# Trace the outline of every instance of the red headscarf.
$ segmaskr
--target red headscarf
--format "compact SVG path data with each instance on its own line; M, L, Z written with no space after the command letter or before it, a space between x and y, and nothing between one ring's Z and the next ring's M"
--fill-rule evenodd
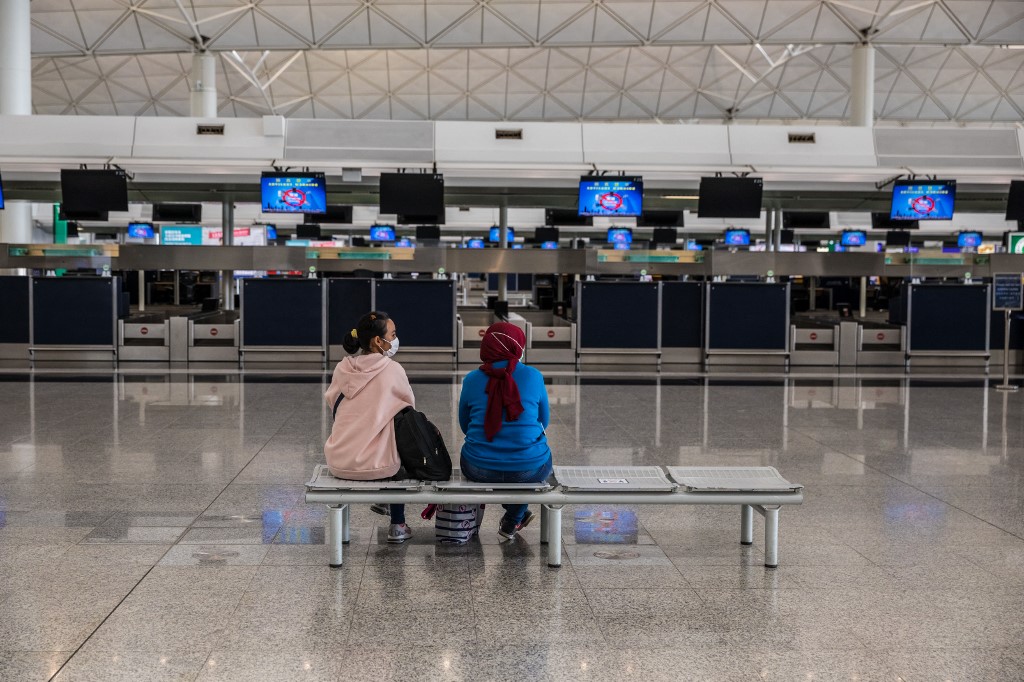
M498 322L490 326L486 331L481 344L480 358L484 363L480 368L489 378L486 390L488 401L485 415L484 432L488 441L492 441L494 437L503 427L503 411L509 421L516 421L523 411L518 387L512 375L525 347L526 340L524 332L517 326L504 322ZM501 361L508 361L507 367L495 368L492 364Z

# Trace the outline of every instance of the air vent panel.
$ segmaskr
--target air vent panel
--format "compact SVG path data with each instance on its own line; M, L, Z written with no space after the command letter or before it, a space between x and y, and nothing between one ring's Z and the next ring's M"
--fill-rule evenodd
M788 133L788 142L791 144L816 144L815 133Z
M211 135L216 136L223 136L225 132L225 124L197 124L196 134L202 136L206 135L207 136Z
M500 140L523 140L523 129L495 129L495 139Z

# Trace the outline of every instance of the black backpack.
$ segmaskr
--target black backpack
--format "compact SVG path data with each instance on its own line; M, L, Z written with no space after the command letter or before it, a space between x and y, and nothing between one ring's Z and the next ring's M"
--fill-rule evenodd
M430 481L445 481L451 479L452 469L451 458L440 432L427 418L425 414L408 406L394 417L395 432L398 452L402 465L408 474L409 478Z

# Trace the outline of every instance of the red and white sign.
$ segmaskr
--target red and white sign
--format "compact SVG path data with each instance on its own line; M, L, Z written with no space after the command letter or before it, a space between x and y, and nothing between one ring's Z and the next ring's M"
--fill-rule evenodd
M554 338L555 336L555 331L553 330L549 330L547 333L548 338Z
M478 334L481 338L485 336L486 330L482 328L478 330Z
M148 335L149 331L148 327L141 327L139 331L141 335Z
M884 332L880 332L876 334L876 339L877 341L881 341L885 340L886 336Z
M818 333L813 332L811 333L810 333L809 337L811 341L816 341L818 337L817 334Z
M211 328L210 333L211 336L217 336L219 332L217 328L213 327L215 328Z

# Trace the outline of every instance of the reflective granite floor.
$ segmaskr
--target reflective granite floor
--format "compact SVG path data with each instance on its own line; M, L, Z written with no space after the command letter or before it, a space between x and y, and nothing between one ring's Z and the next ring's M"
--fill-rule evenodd
M759 517L752 549L738 545L738 510L731 508L570 508L564 515L564 567L547 569L533 527L514 543L498 544L496 513L488 515L482 541L465 548L435 547L430 526L414 517L414 539L402 547L386 545L381 517L353 510L354 539L342 569L327 568L323 509L302 503L303 485L318 462L329 423L320 375L12 375L0 376L0 677L5 680L736 680L1011 680L1024 678L1024 400L995 392L980 379L784 377L552 376L550 441L559 464L770 465L807 486L805 505L781 512L780 568L764 569ZM458 374L413 377L418 405L438 424L457 453ZM611 543L595 544L594 517L612 519Z

